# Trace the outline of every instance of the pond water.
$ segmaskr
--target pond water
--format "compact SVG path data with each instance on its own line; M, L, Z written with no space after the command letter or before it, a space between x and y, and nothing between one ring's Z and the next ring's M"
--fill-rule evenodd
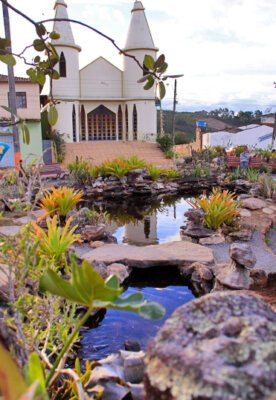
M176 268L168 267L160 268L134 269L130 277L129 286L124 295L130 294L136 291L142 291L146 300L158 302L163 305L167 311L163 320L153 321L146 320L133 313L114 310L102 311L95 326L82 330L81 348L79 354L80 359L84 360L101 359L112 353L124 348L124 342L130 340L138 341L142 349L146 349L149 342L154 336L165 321L176 308L194 298L192 292L181 278ZM131 244L140 246L181 240L180 233L180 228L185 222L184 212L190 207L185 198L173 197L167 197L156 200L139 199L134 202L128 201L115 204L115 202L93 203L93 207L109 214L111 221L109 228L117 239L118 243Z

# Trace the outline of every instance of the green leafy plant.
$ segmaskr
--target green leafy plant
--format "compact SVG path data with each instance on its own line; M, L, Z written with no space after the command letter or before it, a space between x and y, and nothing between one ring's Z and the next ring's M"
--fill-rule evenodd
M80 160L75 160L70 163L67 167L69 171L73 177L79 184L84 185L88 183L89 183L91 175L91 167L89 163L81 158Z
M42 218L44 218L49 215L51 216L54 215L65 218L69 211L73 209L76 205L82 198L82 192L77 190L77 191L71 188L65 187L60 187L56 188L52 186L51 191L45 190L44 195L40 200L39 206L47 212Z
M144 89L147 90L151 89L154 85L155 81L155 78L157 78L157 84L159 95L160 100L164 99L166 92L164 81L168 78L162 75L166 72L168 65L165 60L164 54L161 54L155 62L154 58L150 55L145 55L143 65L144 63L144 71L145 75L137 81L140 83L144 83Z
M258 170L254 169L249 167L246 172L246 177L248 181L253 182L257 182L259 178L259 174L260 175Z
M81 266L77 265L75 260L71 256L71 264L72 276L70 281L62 279L54 270L48 269L42 277L40 281L40 289L73 302L87 307L87 310L77 323L74 329L66 341L62 350L56 359L46 379L46 385L50 384L61 361L64 356L70 349L74 340L80 329L86 322L94 308L109 308L136 312L144 318L155 319L163 318L164 312L164 308L158 304L153 302L147 302L144 298L142 293L138 292L125 297L121 297L122 289L119 285L119 281L117 277L113 276L104 281L102 277L94 270L90 263L84 260Z
M236 219L239 215L238 209L240 205L235 199L235 193L225 190L221 192L220 190L213 189L212 194L208 197L204 195L200 198L197 198L193 201L188 201L192 206L196 208L202 208L205 213L204 217L204 221L208 228L217 230L222 224L230 225L234 223Z
M266 198L272 198L273 196L273 194L276 190L276 183L272 176L273 175L266 174L262 174L264 175L259 176L259 182L261 186L261 194Z
M137 156L135 155L133 155L126 159L126 162L128 166L129 170L137 169L141 169L146 167L146 163L145 160L141 159Z
M169 179L174 179L178 178L182 176L181 172L180 172L173 168L166 168L168 169L164 169L162 173L165 177L165 178L171 180Z
M173 144L171 135L165 134L165 135L157 137L157 142L160 146L161 150L165 153L171 150Z
M148 166L147 167L147 171L149 174L152 180L154 181L158 180L163 172L163 169L153 164Z
M79 239L80 235L74 233L77 227L75 226L69 230L70 225L72 221L72 218L69 218L63 228L59 227L57 223L57 216L55 215L52 220L48 218L46 221L47 225L47 233L39 226L34 222L32 222L32 226L33 230L32 236L34 240L38 240L38 246L37 250L39 255L45 257L53 262L53 264L62 267L66 262L65 254L69 246Z

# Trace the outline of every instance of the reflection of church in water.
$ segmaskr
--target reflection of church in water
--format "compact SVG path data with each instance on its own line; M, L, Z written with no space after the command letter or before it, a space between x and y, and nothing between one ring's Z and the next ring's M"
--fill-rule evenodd
M125 225L125 228L123 242L126 243L135 245L156 244L158 243L157 232L157 216L155 212L152 216L145 216L142 221L138 221L135 223L130 223Z

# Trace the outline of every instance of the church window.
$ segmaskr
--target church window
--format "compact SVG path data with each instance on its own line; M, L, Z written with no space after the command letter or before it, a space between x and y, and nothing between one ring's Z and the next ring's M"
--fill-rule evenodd
M88 114L88 140L116 140L116 114L103 105L101 105Z
M133 112L133 140L137 140L138 124L137 115L137 111L136 106L134 103Z
M76 142L76 118L75 105L73 105L72 116L72 128L73 138L73 142Z
M66 77L66 60L63 52L61 52L59 64L59 69L60 77Z
M119 105L118 112L118 139L121 140L122 140L123 126L123 117L121 105Z
M86 115L85 110L83 104L81 107L81 140L84 141L86 140Z
M128 140L129 127L128 116L128 107L126 104L125 109L125 126L126 136L126 140Z

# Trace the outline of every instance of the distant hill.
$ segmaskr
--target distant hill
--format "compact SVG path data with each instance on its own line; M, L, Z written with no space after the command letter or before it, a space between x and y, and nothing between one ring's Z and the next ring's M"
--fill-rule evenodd
M207 122L207 131L217 131L252 123L260 123L261 112L257 110L255 113L247 111L241 111L235 116L234 112L227 109L219 109L208 112L203 110L195 112L176 112L176 121L175 125L176 139L176 144L188 143L194 140L195 138L196 121L203 120ZM173 112L168 110L163 110L164 128L165 133L171 134L172 130L172 122ZM158 110L158 131L160 134L160 113Z

